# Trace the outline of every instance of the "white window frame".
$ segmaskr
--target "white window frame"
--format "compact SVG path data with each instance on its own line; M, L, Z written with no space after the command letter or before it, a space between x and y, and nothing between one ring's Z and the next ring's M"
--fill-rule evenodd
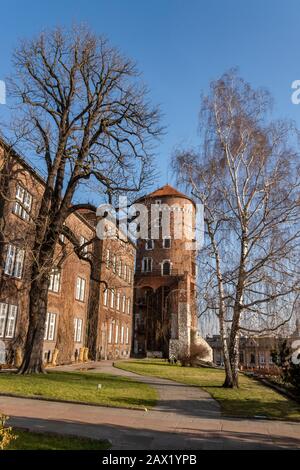
M154 243L155 243L153 239L148 239L150 240L146 240L145 245L145 249L148 251L150 251L154 249ZM149 248L149 242L151 242L151 246Z
M85 245L88 241L88 239L86 239L82 234L80 237L80 246L81 246ZM82 252L85 256L88 252L88 245L87 245L82 249Z
M4 272L6 275L14 277L20 279L22 278L24 263L25 254L25 250L13 244L9 244L7 250L5 263Z
M76 288L75 299L84 303L85 297L86 279L80 276L77 276L76 283Z
M53 270L50 274L49 281L49 285L48 290L52 292L57 293L60 291L61 279L61 271L58 271L54 269Z
M127 266L125 263L123 267L123 272L124 280L126 280L127 276Z
M142 272L152 272L153 266L153 259L150 257L144 257L142 260ZM150 265L150 270L149 267L149 263ZM145 268L146 266L146 270Z
M80 318L74 318L74 342L80 343L82 340L82 332L83 320Z
M127 300L127 314L130 315L131 301L131 300L129 297Z
M114 340L115 339L114 343L117 344L118 344L119 340L119 327L118 323L116 323L115 330L115 336Z
M123 295L122 300L122 313L125 313L126 303L126 297L127 296Z
M13 209L13 213L15 214L24 220L27 221L31 218L30 217L32 206L33 197L32 194L27 191L23 186L18 183L16 187L16 193L15 198L16 200Z
M16 325L18 309L17 305L13 304L10 304L6 302L0 302L0 338L5 338L9 339L14 338Z
M266 357L265 352L261 351L259 353L259 364L266 364Z
M120 292L117 292L116 297L116 310L119 311L120 311L121 296Z
M103 305L106 306L108 305L108 288L105 288L103 292Z
M112 262L112 267L113 273L116 273L116 257L114 254Z
M126 344L129 344L129 328L127 325L126 330L126 341L125 339Z
M55 337L56 325L56 319L57 315L56 313L48 312L47 313L45 325L44 340L50 341L54 341Z
M114 309L115 303L115 289L113 288L111 289L110 300L110 308L113 309Z
M122 277L122 260L120 257L118 264L118 276L121 277Z
M110 344L112 343L113 331L113 325L111 321L109 324L108 340L109 345Z
M124 344L124 327L122 324L121 329L121 336L120 343L123 344Z

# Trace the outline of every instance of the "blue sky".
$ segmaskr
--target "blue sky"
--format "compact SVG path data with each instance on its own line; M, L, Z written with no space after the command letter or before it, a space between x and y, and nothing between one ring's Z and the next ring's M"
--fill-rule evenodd
M161 176L154 186L162 185L168 180L173 183L169 169L169 158L175 146L188 146L197 144L197 120L201 91L207 90L210 81L220 75L229 68L237 66L242 76L254 85L269 88L275 99L275 114L279 117L288 117L296 120L300 126L300 106L291 104L291 82L300 78L300 53L299 0L253 0L249 1L237 0L138 0L59 0L45 1L29 0L23 1L11 0L0 4L1 27L0 32L0 81L11 72L10 58L19 38L29 37L43 29L58 25L68 25L74 22L87 22L95 32L104 34L127 55L136 60L146 82L150 89L153 102L160 103L167 131L157 149L157 163ZM5 106L0 106L0 121L6 118Z

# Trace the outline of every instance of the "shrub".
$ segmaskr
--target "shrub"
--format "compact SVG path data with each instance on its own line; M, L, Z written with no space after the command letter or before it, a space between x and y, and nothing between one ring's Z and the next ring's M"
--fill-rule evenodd
M12 428L10 427L6 427L5 424L8 418L8 417L3 414L0 414L0 450L5 450L10 444L13 440L17 439L17 437L13 432Z
M203 344L198 344L192 343L190 347L190 353L184 352L181 353L178 358L180 362L183 367L189 366L193 366L197 364L199 360L206 358L208 353L209 352L207 347Z
M272 359L275 364L281 369L281 373L282 379L285 383L290 384L294 387L300 396L300 365L292 363L292 352L291 348L287 344L287 340L281 342L277 350L272 352Z

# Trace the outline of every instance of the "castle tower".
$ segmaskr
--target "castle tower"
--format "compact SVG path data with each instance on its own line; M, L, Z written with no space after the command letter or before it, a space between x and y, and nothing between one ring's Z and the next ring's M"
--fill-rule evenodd
M193 244L196 214L196 206L192 199L169 185L165 185L161 188L140 199L138 203L146 205L148 212L148 239L138 239L135 276L133 351L134 356L176 357L189 352L192 337L197 330L196 295L196 264L195 260L196 252Z

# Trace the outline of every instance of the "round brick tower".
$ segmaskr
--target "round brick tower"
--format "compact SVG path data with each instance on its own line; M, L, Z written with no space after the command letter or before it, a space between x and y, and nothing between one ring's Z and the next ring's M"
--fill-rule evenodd
M192 336L197 329L196 298L196 264L195 259L196 253L194 244L195 236L196 204L189 197L169 185L168 184L140 199L138 203L145 205L148 210L148 222L147 239L138 239L137 246L135 281L134 324L133 355L140 356L177 357L181 354L188 354Z

